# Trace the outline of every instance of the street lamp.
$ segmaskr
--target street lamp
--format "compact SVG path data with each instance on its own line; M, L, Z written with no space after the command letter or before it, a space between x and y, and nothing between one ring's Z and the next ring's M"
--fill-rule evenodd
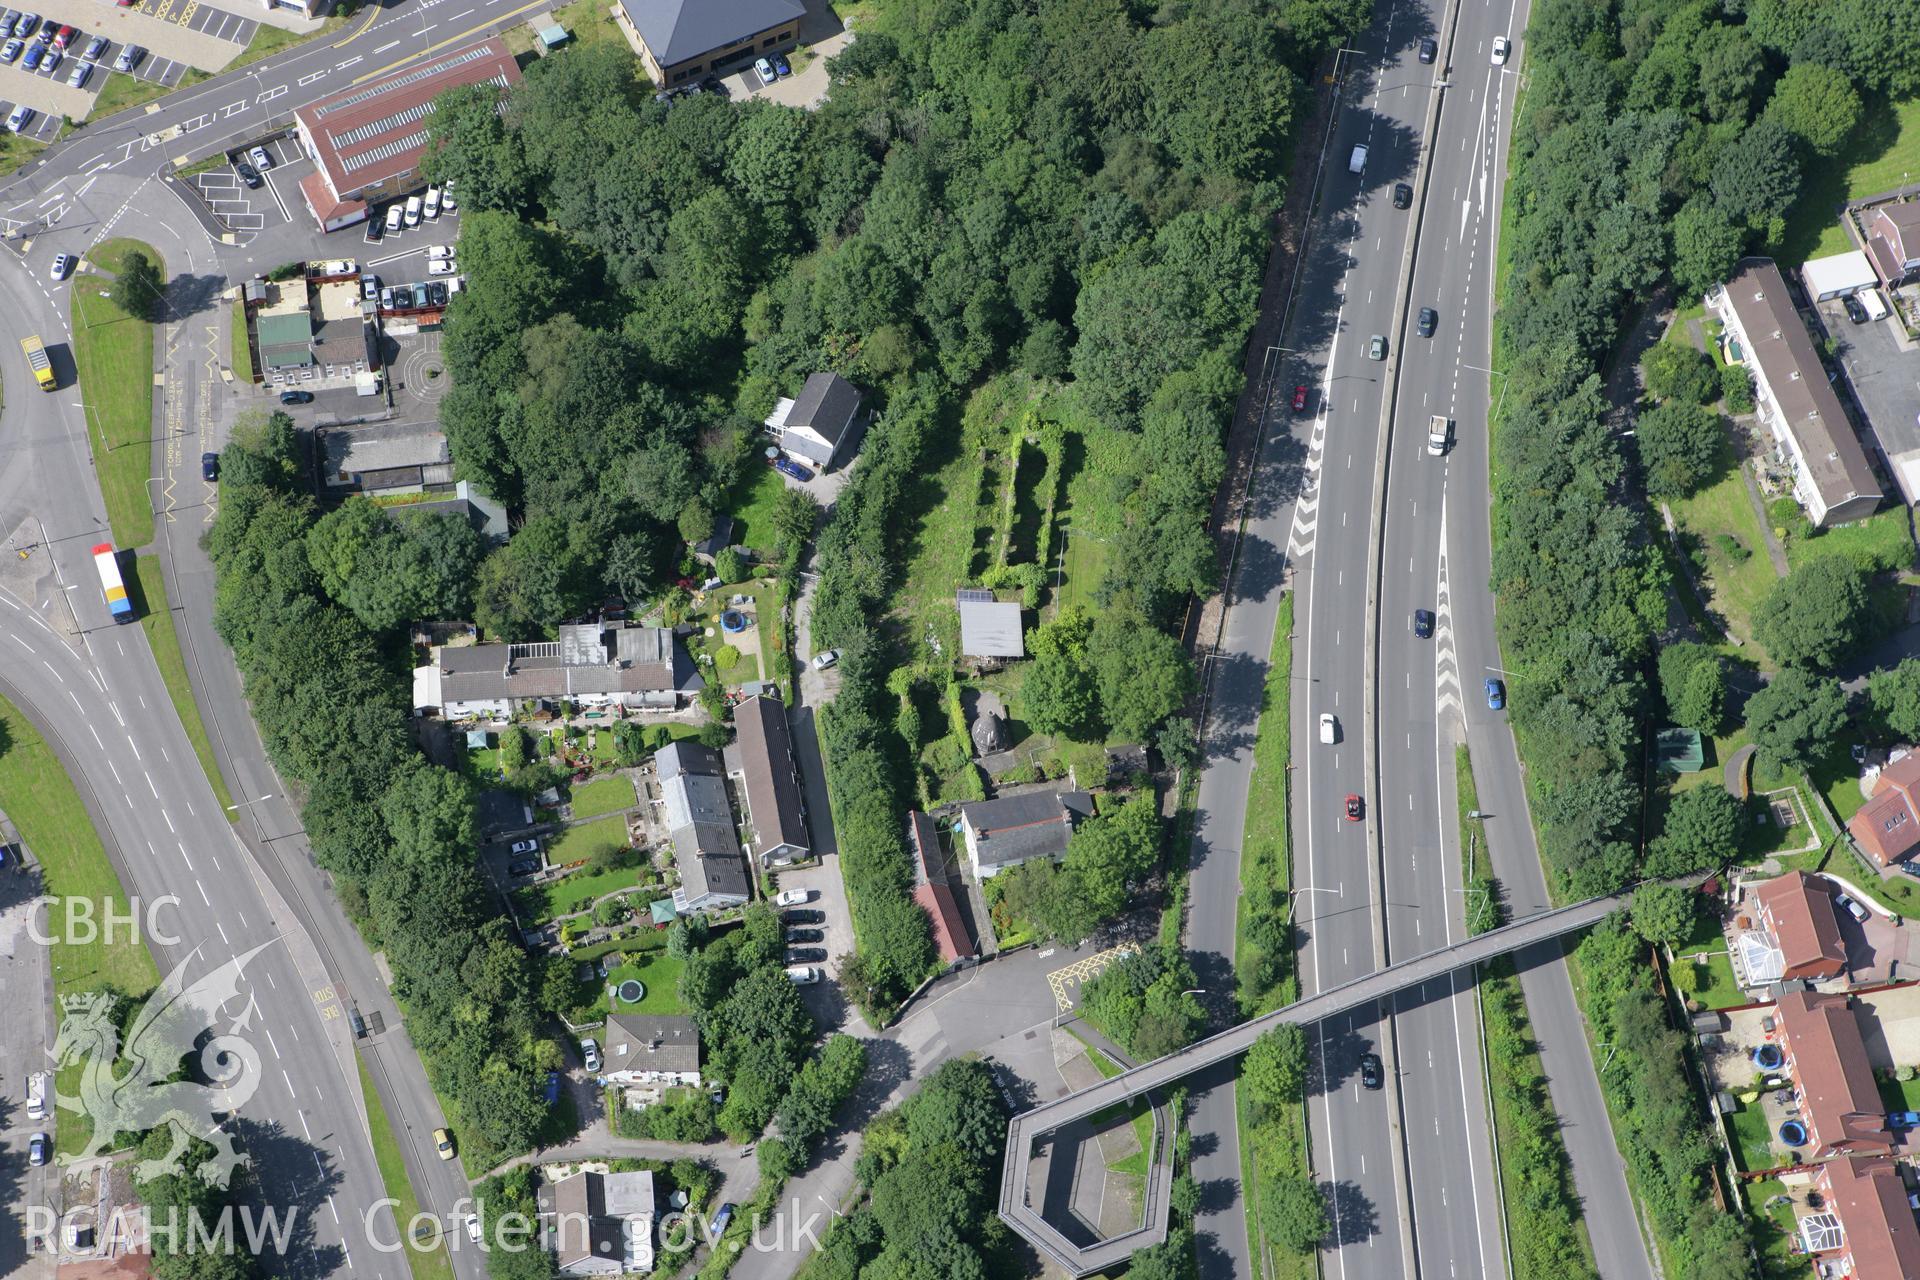
M1323 887L1305 886L1287 890L1288 904L1286 922L1290 924L1294 899L1297 895L1313 893L1329 893L1339 897L1345 896L1343 890Z

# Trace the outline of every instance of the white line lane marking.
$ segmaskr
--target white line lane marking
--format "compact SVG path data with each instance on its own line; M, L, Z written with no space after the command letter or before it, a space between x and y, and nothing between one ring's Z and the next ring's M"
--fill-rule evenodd
M225 933L223 925L220 921L216 920L216 927L222 939L223 945L232 946Z
M89 723L88 727L90 732L95 739L97 747L104 751L104 744L100 738L96 727Z
M269 1043L276 1058L280 1057L280 1053L269 1029L263 1026L263 1030L269 1040Z
M401 41L395 40L379 47L372 51L372 56L378 56L398 46Z
M43 659L43 663L52 674L58 679L60 683L65 684L64 676L61 676L57 669L54 668L51 663Z
M109 768L115 778L116 784L121 786L124 791L124 784L117 771L117 768L109 758Z
M30 645L16 634L11 637L30 653L36 653L32 646Z
M291 1083L290 1077L283 1067L282 1074L290 1095L297 1097L297 1093Z
M203 903L210 906L210 902L200 881L196 880L196 887L203 899Z
M155 799L159 799L157 788L151 776L150 772L143 771L143 775L148 783L151 792Z

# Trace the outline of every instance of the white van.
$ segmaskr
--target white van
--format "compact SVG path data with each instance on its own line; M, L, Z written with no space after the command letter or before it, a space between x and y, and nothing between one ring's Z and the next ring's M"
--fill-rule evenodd
M1888 313L1888 307L1881 297L1878 290L1872 288L1860 291L1857 295L1864 307L1870 321L1876 321L1885 317Z
M1450 418L1439 415L1430 416L1427 451L1430 456L1442 456L1447 452L1452 436L1453 424Z
M1353 149L1350 156L1349 167L1350 173L1358 175L1364 172L1368 155L1368 147L1364 144L1358 144Z
M441 193L439 187L430 187L426 194L424 205L424 216L430 220L435 220L439 217L441 210Z
M421 222L424 204L421 196L415 195L407 198L404 210L404 220L407 227L417 227Z
M30 1120L38 1121L45 1118L48 1076L47 1072L36 1072L29 1075L27 1082L27 1115Z
M820 969L814 966L797 965L786 967L785 972L789 979L796 985L808 985L819 982L821 975Z

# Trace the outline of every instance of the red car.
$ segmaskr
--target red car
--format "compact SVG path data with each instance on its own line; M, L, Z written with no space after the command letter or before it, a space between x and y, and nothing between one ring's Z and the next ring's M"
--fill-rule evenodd
M1292 400L1292 408L1295 413L1300 413L1305 411L1308 399L1308 387L1301 384L1294 389Z
M1363 814L1363 803L1361 797L1356 794L1348 794L1345 799L1344 809L1346 818L1351 821L1360 821Z
M68 48L72 40L77 33L75 28L69 25L62 25L58 30L52 42L54 46L64 51Z

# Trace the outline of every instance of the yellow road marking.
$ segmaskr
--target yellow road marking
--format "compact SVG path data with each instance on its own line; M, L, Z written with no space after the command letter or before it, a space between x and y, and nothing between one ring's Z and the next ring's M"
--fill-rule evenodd
M383 12L382 5L375 3L369 6L366 20L360 28L332 45L333 48L340 48L366 33Z
M1066 989L1069 984L1083 984L1100 973L1121 957L1137 953L1138 948L1130 944L1125 944L1082 958L1047 974L1047 979L1060 1011L1065 1012L1073 1008L1073 1002Z
M350 82L357 85L390 72L413 61L432 54L443 48L469 40L475 35L500 23L527 13L552 7L552 0L533 0L533 2L488 21L375 70L370 71Z

